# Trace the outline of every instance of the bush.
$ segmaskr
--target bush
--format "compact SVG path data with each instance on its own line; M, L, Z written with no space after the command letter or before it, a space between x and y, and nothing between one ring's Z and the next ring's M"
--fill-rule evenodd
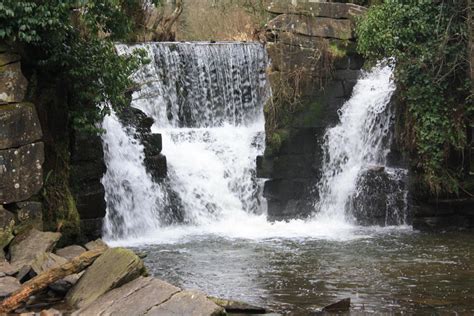
M372 6L365 17L359 22L357 30L359 51L371 60L393 57L392 62L396 63L395 78L400 96L405 107L405 125L405 131L402 136L404 146L412 155L415 168L433 193L448 192L458 192L459 182L463 175L462 164L450 169L448 162L454 154L462 152L466 144L466 122L473 112L472 102L469 102L469 90L470 84L467 74L467 45L468 39L466 17L466 9L467 5L465 1L417 1L387 0L384 4Z

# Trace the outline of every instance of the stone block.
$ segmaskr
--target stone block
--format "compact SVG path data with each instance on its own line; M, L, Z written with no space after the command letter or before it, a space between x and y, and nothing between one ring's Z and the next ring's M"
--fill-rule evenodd
M0 205L0 249L3 253L3 248L5 248L10 242L14 237L13 232L15 224L15 215L10 212L6 210Z
M21 71L21 62L15 62L13 63L8 63L0 67L0 104L4 103L23 102L26 92L28 83L26 79L23 75Z
M326 17L316 17L288 14L282 14L267 23L266 29L272 31L289 32L313 37L330 38L345 40L349 40L354 39L353 28L351 20L324 18Z
M182 291L172 296L169 300L150 309L146 314L151 316L176 315L201 315L218 316L224 314L224 309L208 299L206 295L197 291Z
M105 190L103 186L98 180L86 186L82 187L81 191L74 190L73 194L75 198L76 202L76 207L81 219L92 219L104 217L106 213Z
M132 281L139 277L145 270L143 263L139 257L130 250L122 248L110 248L102 255L89 267L81 278L68 293L66 297L67 302L73 306L81 308L87 306L107 292L122 285Z
M20 268L24 265L28 265L35 261L37 255L47 252L51 252L61 236L61 233L45 232L41 232L35 229L28 230L29 231L15 237L10 246L11 263L18 266Z
M87 250L83 247L78 245L72 245L56 250L55 254L56 253L59 256L64 258L68 260L70 260L80 255L86 251Z
M335 19L352 19L356 16L358 16L366 12L366 8L358 5L345 3L322 2L303 0L292 1L284 0L264 0L263 4L266 11L276 14L297 14L318 17L327 17Z
M81 232L88 240L93 240L101 237L102 235L103 218L92 218L90 219L82 219L80 220Z
M28 199L33 195L39 192L43 184L43 172L42 165L44 161L44 143L38 142L13 149L0 150L0 204L5 204Z
M6 277L0 277L0 300L2 300L7 297L12 293L19 289L20 289L21 285L19 281L16 278L8 276L4 276Z
M272 158L268 158L264 156L257 156L256 161L256 165L257 177L260 178L272 178L273 170L273 160Z
M42 139L42 132L39 120L34 105L30 103L17 103L15 104L9 104L0 106L0 149L5 149L13 147L19 147L36 141Z
M150 157L145 157L144 162L148 172L150 173L155 181L159 179L164 178L167 176L167 163L166 156L162 155L163 154L158 154L158 155Z
M27 201L22 202L17 202L16 205L17 209L15 211L18 224L15 228L15 234L20 234L25 231L34 228L41 231L43 230L42 206L41 202Z

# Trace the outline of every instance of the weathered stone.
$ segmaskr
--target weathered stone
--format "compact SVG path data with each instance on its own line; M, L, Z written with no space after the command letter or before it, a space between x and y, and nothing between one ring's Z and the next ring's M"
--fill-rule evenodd
M196 291L183 291L174 295L167 301L150 309L145 315L154 315L158 316L169 315L176 315L215 316L224 314L224 309L207 298L203 293Z
M152 175L153 179L157 180L161 178L165 178L167 174L167 161L165 156L161 154L158 154L158 155L150 157L145 157L144 162L148 172Z
M86 187L79 191L74 192L76 203L76 207L81 219L88 219L104 217L106 213L105 190L102 184L98 180Z
M242 302L214 297L207 297L212 301L219 306L223 307L226 313L237 314L244 314L242 315L251 314L267 314L267 310L261 307L255 306Z
M78 282L68 293L66 297L68 303L79 308L87 306L102 295L109 291L135 279L141 275L145 270L143 263L132 251L122 248L111 248L98 258L87 270Z
M91 241L85 244L84 247L88 250L93 250L99 248L108 248L107 244L103 241L100 239L96 239L98 240Z
M6 210L0 205L0 250L2 250L9 244L14 237L13 233L13 229L15 225L15 219L14 214Z
M60 266L68 261L67 259L57 255L53 253L41 253L37 255L35 259L31 265L33 271L37 274L43 273L44 272L50 269L59 267Z
M40 316L59 316L63 315L63 313L53 308L51 308L47 310L42 310L39 315Z
M8 276L13 276L16 272L17 274L18 270L8 262L4 260L2 261L0 261L0 273L4 274Z
M0 278L0 300L3 299L8 296L12 293L17 290L21 287L21 285L17 279L13 277L7 276L5 277Z
M78 245L72 245L70 246L69 246L56 250L56 255L57 255L64 258L68 260L70 260L78 256L87 250L83 247Z
M288 14L282 14L270 21L267 25L267 29L273 31L291 32L308 36L327 38L334 38L344 40L349 40L354 38L351 21L347 20L342 20L320 17L301 16Z
M345 312L349 311L351 303L351 302L350 298L345 298L335 303L325 306L322 310L326 312L333 312L331 313L340 312Z
M298 14L319 17L327 17L335 19L349 19L362 14L368 9L358 5L346 3L341 3L321 2L302 0L291 1L285 0L265 0L264 5L265 8L268 12L278 14Z
M0 67L0 104L4 103L23 102L28 83L26 79L23 75L21 71L21 62L16 62L14 63L9 63Z
M86 271L81 271L80 273L74 274L68 276L49 285L48 288L49 288L55 292L61 294L62 296L66 295L69 290L77 283L80 278L85 272Z
M21 283L23 283L31 279L37 275L32 269L31 265L27 264L28 265L22 265L17 274L16 275L16 279Z
M20 55L15 53L7 52L1 52L0 55L0 67L9 64L19 62L21 59Z
M28 230L29 231L15 237L10 246L11 264L31 264L35 260L37 255L46 252L51 252L62 234L58 233L48 232L41 232L35 229Z
M94 218L90 219L80 219L81 234L88 240L94 240L99 238L102 236L103 218Z
M42 209L42 202L26 201L24 202L17 202L15 206L19 208L13 211L16 213L17 223L14 230L16 235L20 234L32 228L42 231L43 230Z
M159 305L168 300L175 294L180 291L180 289L166 282L150 277L140 277L128 283L105 294L86 307L77 311L72 315L112 315L116 314L131 315L144 315L153 307Z
M0 204L5 204L17 201L22 201L27 199L38 192L41 188L43 183L43 171L42 166L44 159L44 146L42 142L30 144L14 149L0 150Z
M407 216L405 205L406 203L406 175L404 169L393 169L389 170L380 166L375 166L362 171L358 178L356 186L359 190L350 198L350 212L355 218L358 223L362 225L396 225L403 224Z
M30 103L17 103L0 106L0 149L4 149L13 147L17 147L28 144L41 139L42 135L42 132L39 120L34 105Z

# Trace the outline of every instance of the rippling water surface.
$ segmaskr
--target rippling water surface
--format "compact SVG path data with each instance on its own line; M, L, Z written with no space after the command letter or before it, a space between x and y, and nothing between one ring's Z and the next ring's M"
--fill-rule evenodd
M354 238L343 240L330 240L310 238L292 239L277 238L271 239L229 239L211 235L195 235L176 242L134 247L148 254L145 262L152 274L182 287L200 289L210 294L266 306L278 312L304 315L322 306L349 296L352 301L352 312L362 311L375 313L388 312L428 313L453 313L474 314L474 233L455 233L433 234L412 232L408 229L366 229L354 233Z

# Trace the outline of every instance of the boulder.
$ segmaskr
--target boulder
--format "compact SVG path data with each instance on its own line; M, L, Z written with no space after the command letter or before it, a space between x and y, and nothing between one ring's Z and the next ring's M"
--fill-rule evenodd
M32 229L24 233L15 237L10 246L11 263L19 268L23 265L31 264L32 262L36 260L37 255L47 252L51 252L61 236L61 233L47 232L42 232L35 229Z
M35 259L31 265L32 269L37 275L53 268L56 268L67 262L68 260L53 253L41 253L37 255Z
M180 289L166 282L150 277L140 277L132 281L103 295L91 304L73 313L73 315L111 315L116 314L131 315L144 315L149 309L170 299L174 294L178 293Z
M14 238L13 231L15 224L15 219L14 214L6 210L0 205L0 249L3 253L3 248L5 248L11 241Z
M15 229L15 234L20 234L29 229L34 228L41 231L43 230L42 209L42 202L26 201L24 202L17 202L16 205L18 207L15 211L18 223Z
M27 88L28 83L26 79L23 75L21 71L21 62L14 62L12 63L8 63L0 67L0 104L4 103L21 102L24 100L25 95Z
M0 106L0 149L4 149L14 147L19 147L36 141L42 139L42 132L39 120L34 105L30 103L20 103L4 105Z
M266 28L271 31L289 32L313 37L332 38L343 40L350 40L354 39L353 28L350 20L336 19L321 17L302 16L289 14L282 14L272 20L267 24Z
M168 315L211 316L224 314L224 308L216 304L207 298L203 293L196 291L183 291L174 295L167 301L150 309L145 315L155 315L157 316Z
M367 9L361 6L353 4L345 3L320 2L300 0L301 1L276 0L264 0L264 6L266 11L276 14L288 14L286 13L305 15L317 17L327 17L335 19L351 19L364 13Z
M242 315L251 314L267 314L267 309L260 307L251 305L243 302L213 297L207 297L212 301L219 306L223 307L226 313L237 314L244 314Z
M108 248L107 244L102 240L101 239L97 239L93 241L91 241L89 242L84 245L85 248L90 251L91 250L96 249L100 247L101 248Z
M137 278L146 271L142 261L130 250L122 248L110 248L102 255L88 268L84 274L72 289L67 293L66 300L70 305L81 308L88 305L107 292Z
M39 192L43 184L43 172L42 165L44 161L44 145L41 141L13 149L0 150L0 204L5 204L13 202L26 200L35 194Z
M5 260L0 260L0 274L8 276L12 276L16 273L19 271L13 266L11 264Z
M157 154L159 155L149 157L145 157L144 161L145 167L146 167L148 172L152 175L152 178L156 181L161 178L165 178L167 174L167 163L166 156L165 156L161 154Z
M10 276L0 277L0 300L1 300L8 296L12 293L19 289L21 286L20 282L15 278Z
M359 225L378 225L382 226L389 225L397 225L404 224L407 218L406 198L407 194L406 179L406 169L386 168L382 166L373 166L364 170L359 174L356 186L356 191L350 200L349 211Z
M70 246L69 246L56 250L56 255L57 255L64 258L68 260L70 260L78 256L87 250L83 247L78 245L72 245Z

